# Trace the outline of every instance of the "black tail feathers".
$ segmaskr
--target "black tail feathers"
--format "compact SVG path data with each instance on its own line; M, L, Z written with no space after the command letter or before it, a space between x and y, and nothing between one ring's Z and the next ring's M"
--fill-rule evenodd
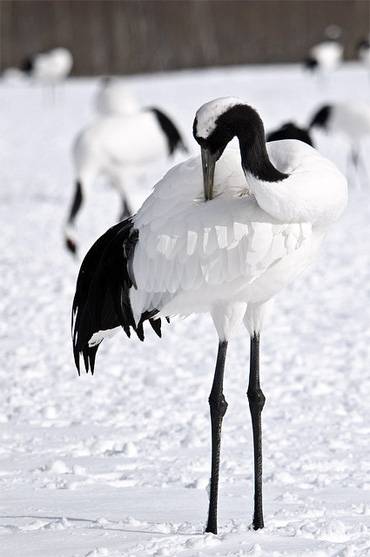
M80 355L82 354L86 371L94 372L95 359L98 348L105 335L97 336L92 340L93 336L100 332L107 331L121 326L129 338L133 328L140 340L144 340L143 322L148 319L156 333L161 337L161 324L159 319L153 319L157 311L146 312L142 316L140 322L136 325L130 302L129 292L134 283L129 271L129 262L132 257L138 238L138 232L134 227L131 219L127 219L109 229L104 235L100 237L87 254L81 266L78 278L72 311L72 335L74 356L77 369L80 374Z
M156 108L149 108L154 113L158 120L158 122L166 137L168 144L169 155L172 155L176 149L180 149L187 153L189 152L187 147L183 140L179 131L171 119L160 110Z

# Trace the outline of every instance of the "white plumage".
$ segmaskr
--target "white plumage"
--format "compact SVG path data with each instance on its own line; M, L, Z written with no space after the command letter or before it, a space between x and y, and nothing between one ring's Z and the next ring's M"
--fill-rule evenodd
M354 102L343 102L333 104L331 114L328 121L328 132L344 134L351 143L357 143L366 137L370 135L370 104L365 102L358 101Z
M37 54L32 57L32 66L30 69L29 73L32 78L41 82L52 84L63 80L70 74L73 64L73 58L71 53L68 49L59 47L51 50L50 51Z
M173 122L160 110L153 108L146 109L138 107L132 98L132 102L128 100L125 114L108 114L98 118L79 133L73 147L73 159L76 188L74 198L68 218L65 230L66 242L67 247L74 253L76 249L75 219L83 200L91 189L98 177L103 176L107 178L118 193L122 203L121 218L130 216L131 210L127 197L127 186L128 182L143 172L150 163L171 155L178 149L187 151L180 134ZM106 110L109 111L103 97L101 101Z
M97 94L95 101L95 105L98 113L105 116L119 115L126 116L136 114L141 110L141 106L138 100L128 87L124 80L117 78L104 79L104 82Z
M139 164L146 164L166 155L168 151L166 138L159 128L155 115L150 111L139 111L129 115L119 115L101 117L83 130L78 136L73 149L73 155L76 178L82 181L83 187L89 187L91 180L95 179L99 174L107 174L114 179L117 174L128 172L134 169Z
M317 68L325 72L331 72L337 69L340 65L342 61L343 55L343 46L339 42L332 40L326 40L312 47L309 52L311 58L317 62Z
M358 45L357 46L357 54L360 61L364 65L366 69L370 69L370 43L369 39L365 39L361 41L360 41Z
M277 169L290 174L289 178L277 184L262 183L249 175L247 181L240 164L240 153L228 148L216 165L213 203L204 203L202 188L202 165L199 157L192 158L172 169L157 185L133 220L140 239L133 258L132 266L137 288L131 288L130 298L135 317L138 322L144 310L160 309L162 315L186 315L196 312L212 312L216 304L237 302L263 304L297 276L309 264L329 225L337 219L344 207L346 183L333 164L319 155L317 151L299 141L287 140L268 144L268 154Z
M325 39L319 43L315 45L309 50L309 54L305 61L305 67L313 71L318 71L323 74L332 72L338 68L342 61L344 48L339 39L340 39L342 32L341 28L334 24L327 26L325 33Z
M314 115L310 124L310 128L318 127L324 129L330 134L339 134L345 137L349 144L350 148L350 155L349 160L357 172L361 164L366 178L367 174L366 166L361 156L361 144L363 140L370 136L370 104L359 101L356 102L343 102L322 106Z

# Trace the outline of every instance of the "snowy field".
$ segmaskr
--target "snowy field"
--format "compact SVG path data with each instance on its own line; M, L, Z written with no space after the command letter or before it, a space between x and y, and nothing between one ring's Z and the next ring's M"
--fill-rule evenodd
M73 190L70 148L76 132L93 117L92 101L97 87L97 80L70 80L60 92L54 106L44 90L17 82L0 84L0 278L0 375L0 557L64 557L263 556L358 557L370 555L370 188L365 178L351 179L349 209L328 237L316 266L276 300L274 315L262 338L262 385L267 399L263 414L265 530L250 531L253 501L253 468L250 415L246 394L249 360L249 338L244 330L230 343L224 390L230 407L224 419L219 514L219 536L203 535L208 503L206 489L210 472L210 431L208 401L218 340L208 316L175 321L166 327L161 341L148 331L146 342L130 341L122 334L103 344L98 355L95 375L76 376L68 324L78 265L63 249L62 228ZM367 74L355 66L347 66L324 82L313 79L298 68L247 68L174 73L127 79L144 104L161 106L179 122L193 152L198 150L190 134L194 112L201 103L217 96L239 95L259 109L268 130L292 117L304 124L319 103L341 99L370 99ZM83 252L115 219L119 210L116 194L103 184L97 184L78 221ZM137 207L172 161L153 166L139 185L127 184L130 197ZM315 138L321 150L345 169L346 145L342 139L317 134Z

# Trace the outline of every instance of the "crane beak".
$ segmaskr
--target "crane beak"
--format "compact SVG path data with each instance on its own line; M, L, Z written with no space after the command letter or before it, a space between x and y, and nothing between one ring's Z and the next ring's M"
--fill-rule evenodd
M219 153L212 154L208 149L202 147L201 152L202 163L203 175L204 195L206 201L211 200L213 197L214 173L215 169L215 164L219 157Z

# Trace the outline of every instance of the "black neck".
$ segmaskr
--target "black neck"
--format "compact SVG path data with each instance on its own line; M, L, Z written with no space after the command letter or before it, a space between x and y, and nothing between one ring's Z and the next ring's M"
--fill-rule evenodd
M274 167L268 156L265 140L264 133L257 133L253 138L240 136L238 137L239 141L242 162L242 166L245 172L251 174L259 180L269 182L276 182L281 181L288 177L288 174L284 174Z

